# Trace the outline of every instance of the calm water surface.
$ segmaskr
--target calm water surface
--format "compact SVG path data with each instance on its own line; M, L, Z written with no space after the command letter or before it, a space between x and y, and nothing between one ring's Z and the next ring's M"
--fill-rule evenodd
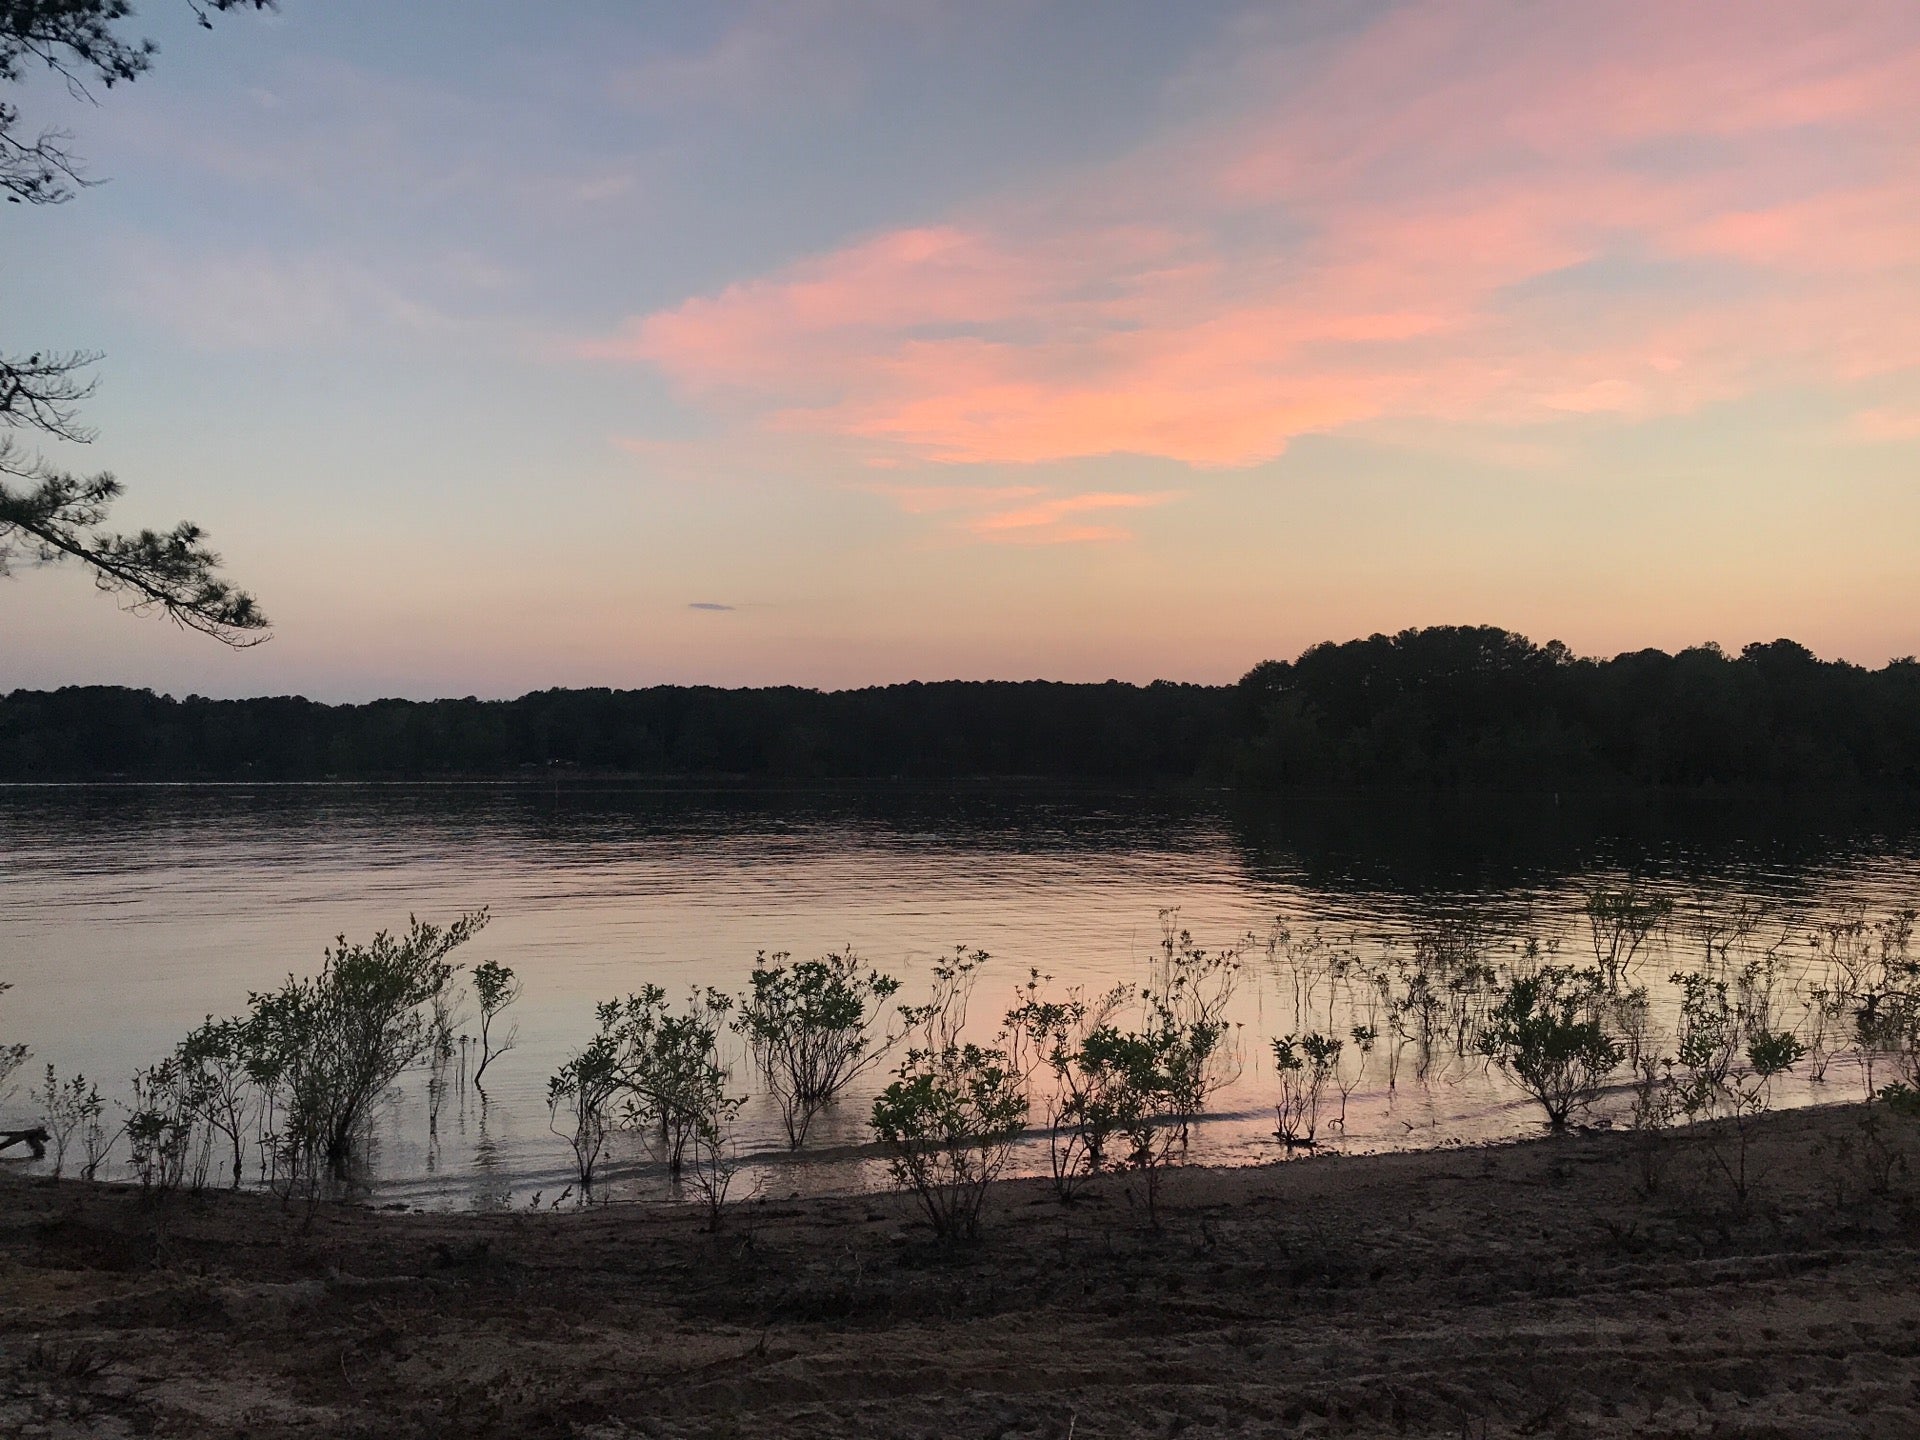
M490 906L494 921L460 956L498 959L524 977L516 1048L490 1069L488 1100L456 1089L430 1137L422 1085L403 1083L383 1109L370 1167L376 1199L438 1205L498 1206L562 1190L572 1174L567 1147L548 1130L545 1079L593 1030L593 1005L643 985L741 987L758 950L814 955L848 944L919 992L931 961L958 943L991 952L973 1014L996 1017L1030 967L1090 991L1145 976L1167 907L1209 949L1280 922L1373 961L1401 952L1422 918L1470 910L1493 917L1503 946L1535 934L1591 959L1579 906L1586 886L1633 874L1687 905L1756 903L1781 936L1854 905L1878 915L1920 900L1920 838L1909 816L1726 805L1327 802L1266 809L1206 798L994 791L769 793L663 791L579 784L565 786L0 788L0 978L16 987L0 1001L0 1041L26 1040L36 1052L27 1074L83 1072L117 1097L133 1067L156 1060L202 1017L238 1013L250 992L317 968L326 942ZM1439 1144L1524 1133L1534 1115L1497 1076L1458 1062L1393 1075L1379 1058L1356 1081L1336 1148ZM1233 1001L1245 1069L1195 1136L1194 1159L1240 1163L1274 1161L1270 1037L1302 1026L1293 982L1250 951ZM874 1183L879 1168L859 1144L877 1072L829 1118L798 1163L778 1154L778 1116L757 1097L743 1115L741 1148L755 1158L744 1183L774 1193ZM632 1142L620 1153L621 1194L665 1194L659 1168ZM1787 1086L1785 1103L1859 1092L1844 1066L1823 1086ZM1666 951L1643 967L1660 1005ZM27 1116L19 1084L6 1113Z

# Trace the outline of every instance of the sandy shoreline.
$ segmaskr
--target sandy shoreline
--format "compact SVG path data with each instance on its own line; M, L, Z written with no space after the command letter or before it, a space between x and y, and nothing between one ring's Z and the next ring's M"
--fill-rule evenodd
M411 1215L327 1205L310 1222L257 1195L180 1199L158 1217L127 1191L0 1175L0 1435L906 1436L1433 1435L1916 1436L1920 1422L1920 1185L1897 1169L1883 1195L1864 1156L1860 1106L1775 1115L1755 1142L1759 1184L1745 1215L1696 1142L1669 1141L1660 1190L1645 1197L1633 1136L1606 1133L1482 1149L1352 1157L1173 1175L1161 1233L1150 1232L1116 1176L1091 1201L1063 1210L1042 1182L1007 1181L995 1196L984 1241L958 1253L937 1250L903 1199L877 1196L750 1202L713 1236L692 1208L624 1206L581 1214ZM1900 1160L1920 1159L1920 1127L1880 1116Z

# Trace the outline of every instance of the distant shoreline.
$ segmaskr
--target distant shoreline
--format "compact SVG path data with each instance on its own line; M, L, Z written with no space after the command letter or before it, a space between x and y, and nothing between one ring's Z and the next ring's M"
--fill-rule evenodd
M1920 794L1920 662L1902 658L1875 670L1821 659L1786 639L1728 654L1712 646L1590 659L1492 627L1438 627L1311 648L1292 662L1263 661L1233 685L951 681L839 690L689 686L535 691L510 700L450 699L331 705L291 696L215 701L105 685L0 694L0 781L524 782L574 776L663 786L1060 784L1293 795L1416 792L1608 794L1630 791L1866 791Z
M1605 803L1668 802L1741 805L1856 805L1907 802L1920 795L1920 786L1904 784L1826 783L1655 784L1650 783L1391 785L1316 786L1274 790L1165 777L1124 780L1017 774L940 777L832 776L804 779L725 774L687 775L569 769L528 774L398 775L268 778L221 776L100 776L43 780L0 779L0 794L93 791L186 790L232 791L477 790L593 793L753 795L1006 793L1179 798L1267 806L1301 803L1432 804L1522 801L1548 806Z

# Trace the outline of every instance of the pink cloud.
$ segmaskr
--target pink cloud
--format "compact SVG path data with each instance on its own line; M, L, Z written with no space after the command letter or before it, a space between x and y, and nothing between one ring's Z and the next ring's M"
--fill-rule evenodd
M1031 499L1044 493L1039 486L878 485L869 487L872 492L892 499L907 514L940 514L960 510L973 510Z
M1911 167L1920 122L1920 11L1903 1L1833 6L1410 6L1319 48L1247 45L1221 72L1231 103L1130 158L935 225L896 229L632 321L583 353L658 367L690 401L743 413L773 432L839 437L899 463L1027 464L1122 452L1201 467L1244 466L1277 456L1298 436L1403 420L1518 426L1683 413L1769 385L1840 385L1905 365L1920 340L1920 307L1912 304L1920 245L1920 184ZM1143 503L1094 495L1041 500L969 525L975 535L1104 535L1070 518Z
M1149 508L1162 505L1177 497L1170 493L1150 494L1091 492L1045 499L1029 505L990 512L972 521L971 528L977 536L1023 543L1078 543L1087 541L1127 538L1128 532L1115 525L1090 526L1077 523L1077 517L1109 511Z
M1086 519L1108 513L1155 508L1179 498L1176 492L1090 492L1050 494L1040 486L878 485L867 488L894 501L906 514L945 516L954 531L987 542L1026 545L1054 545L1117 541L1131 538L1131 532L1119 524L1089 524Z

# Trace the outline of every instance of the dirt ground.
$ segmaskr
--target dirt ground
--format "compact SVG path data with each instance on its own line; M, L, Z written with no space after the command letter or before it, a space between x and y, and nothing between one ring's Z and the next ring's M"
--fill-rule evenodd
M1593 1133L1484 1150L1297 1161L1255 1170L1177 1173L1156 1234L1115 1176L1094 1199L1063 1209L1038 1182L1003 1184L978 1245L944 1252L896 1197L750 1201L713 1236L693 1208L643 1207L496 1216L410 1215L324 1205L310 1218L259 1195L212 1195L153 1209L125 1190L0 1176L0 1436L1055 1437L1274 1435L1920 1437L1920 1185L1900 1168L1920 1135L1882 1115L1892 1153L1870 1145L1857 1107L1791 1113L1766 1122L1750 1160L1760 1177L1744 1212L1696 1139L1669 1139L1649 1198L1635 1136Z

